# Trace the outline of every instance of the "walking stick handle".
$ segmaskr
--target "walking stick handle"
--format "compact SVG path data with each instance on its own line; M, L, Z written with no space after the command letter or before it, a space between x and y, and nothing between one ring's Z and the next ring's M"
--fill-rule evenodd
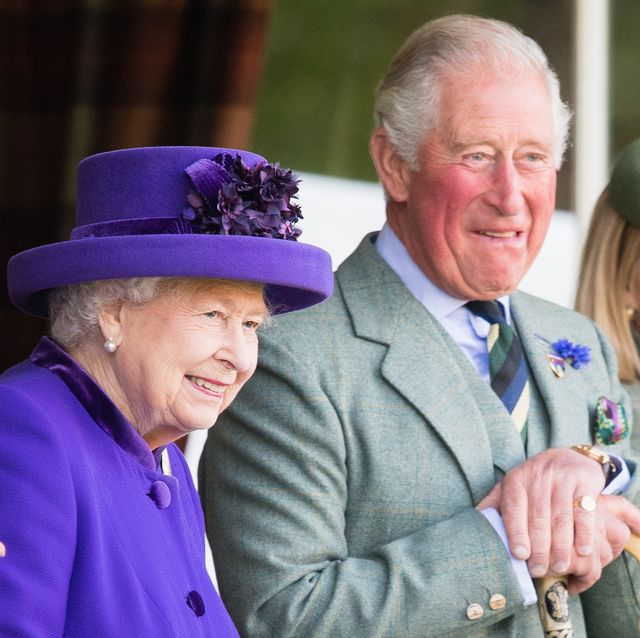
M567 582L567 576L547 576L534 580L538 598L538 607L545 638L573 638L573 629L569 612Z
M632 532L629 538L624 547L624 551L626 551L640 561L640 537Z
M545 638L573 638L573 630L569 613L567 583L567 576L548 576L535 580L539 610ZM640 561L640 537L632 533L623 549Z

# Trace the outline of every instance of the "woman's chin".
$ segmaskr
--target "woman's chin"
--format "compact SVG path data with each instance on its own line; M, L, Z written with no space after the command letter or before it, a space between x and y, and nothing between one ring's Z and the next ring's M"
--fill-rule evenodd
M221 405L214 408L208 408L208 409L199 411L197 418L194 418L189 424L187 432L207 430L214 426L222 409L223 409Z

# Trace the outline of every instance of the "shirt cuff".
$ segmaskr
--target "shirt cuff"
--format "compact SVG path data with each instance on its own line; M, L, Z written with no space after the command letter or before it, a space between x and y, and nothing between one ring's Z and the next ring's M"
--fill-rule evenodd
M524 606L531 605L537 603L537 596L535 588L527 566L526 561L515 558L510 552L505 528L501 517L495 508L490 508L480 511L485 517L499 536L510 559L511 564L517 578L524 600Z
M619 494L626 491L631 481L631 476L626 463L623 459L615 455L608 454L610 458L619 469L615 478L612 479L605 487L602 492L602 494L610 495L613 494Z

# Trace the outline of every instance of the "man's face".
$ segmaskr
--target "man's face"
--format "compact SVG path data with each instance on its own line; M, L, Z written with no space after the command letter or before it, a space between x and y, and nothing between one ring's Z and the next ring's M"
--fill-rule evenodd
M535 75L498 80L490 74L482 71L454 76L444 83L441 101L442 122L426 137L420 149L420 169L416 172L406 171L405 186L400 205L394 201L388 210L390 224L418 265L433 282L452 296L462 299L491 299L512 292L517 286L541 248L554 209L556 178L553 158L554 136L550 99L543 79Z

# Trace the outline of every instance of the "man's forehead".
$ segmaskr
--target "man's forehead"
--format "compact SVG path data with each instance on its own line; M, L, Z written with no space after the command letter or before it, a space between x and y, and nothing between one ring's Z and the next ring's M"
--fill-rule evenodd
M530 145L552 148L555 141L553 104L546 85L540 76L532 74L521 79L515 78L494 77L483 72L479 77L473 74L457 75L445 82L441 96L441 119L431 133L452 146L461 147L484 143L491 144L503 138L505 132L517 139L517 146Z
M498 130L492 131L484 131L476 130L475 134L466 132L458 132L454 130L449 132L449 135L445 138L448 148L454 152L460 152L477 147L501 147L505 141ZM511 141L516 148L529 148L541 150L549 150L553 149L554 139L552 135L541 135L533 135L513 136L507 141Z

